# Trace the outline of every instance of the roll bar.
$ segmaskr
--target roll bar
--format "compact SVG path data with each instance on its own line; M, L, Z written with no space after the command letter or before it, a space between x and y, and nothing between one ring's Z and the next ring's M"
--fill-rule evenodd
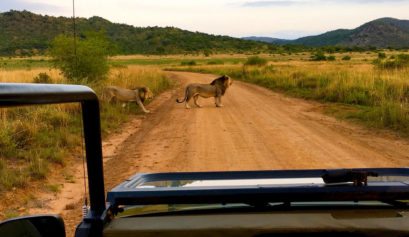
M0 107L7 107L28 105L53 104L78 102L81 104L85 144L86 154L86 159L88 174L88 181L90 200L90 209L92 218L100 218L105 208L105 197L101 140L100 119L100 114L98 97L92 89L88 87L79 85L47 84L17 83L0 83Z

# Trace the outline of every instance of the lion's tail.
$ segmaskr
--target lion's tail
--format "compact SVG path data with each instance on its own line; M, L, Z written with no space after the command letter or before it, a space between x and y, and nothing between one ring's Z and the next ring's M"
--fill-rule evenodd
M184 96L183 100L180 101L177 97L176 101L178 103L182 103L186 101L187 99L188 87L186 87L185 94L185 98Z

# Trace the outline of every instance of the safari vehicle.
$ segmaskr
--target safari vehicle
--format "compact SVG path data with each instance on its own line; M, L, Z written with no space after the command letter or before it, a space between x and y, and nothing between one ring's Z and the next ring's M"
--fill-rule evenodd
M75 237L172 236L371 236L409 236L409 168L384 169L295 170L261 171L137 174L105 194L104 189L103 169L98 98L89 87L74 85L6 84L0 84L0 106L13 106L78 102L82 104L82 111L87 162L90 205L90 211L78 226L75 233ZM46 215L17 218L0 223L0 237L26 236L47 237L65 237L64 223L59 216Z

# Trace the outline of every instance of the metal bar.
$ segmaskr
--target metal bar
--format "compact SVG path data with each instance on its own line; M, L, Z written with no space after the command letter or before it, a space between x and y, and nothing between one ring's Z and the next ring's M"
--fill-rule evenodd
M333 169L329 170L323 169L295 170L272 170L250 171L237 171L215 172L184 172L162 173L157 173L137 174L116 187L122 187L140 184L148 182L161 181L186 180L217 180L226 179L230 180L239 179L255 179L278 178L320 178L329 171L333 172L349 170L350 171L357 171L376 172L380 176L409 176L409 168L366 168L362 169Z
M366 201L379 200L383 201L388 200L409 200L409 185L398 185L390 186L386 184L383 186L373 186L355 187L351 186L333 187L316 187L312 186L304 187L276 187L272 188L266 187L252 187L248 188L240 187L236 188L220 187L217 189L209 187L205 188L187 189L177 189L172 190L169 188L160 191L140 190L132 192L110 192L107 199L111 205L141 205L164 204L186 204L231 203L286 202L301 202L322 201L326 202L331 201Z
M0 107L4 107L43 104L52 104L78 102L82 105L84 133L88 174L88 180L90 193L91 209L92 218L99 218L105 209L105 195L103 174L102 151L100 127L100 118L98 98L94 91L88 87L79 85L45 84L17 83L0 83Z
M86 154L88 173L88 183L90 199L91 208L91 212L100 217L105 209L105 197L103 167L101 138L100 125L100 116L99 105L98 100L93 100L91 101L86 101L82 102L82 107L83 123Z

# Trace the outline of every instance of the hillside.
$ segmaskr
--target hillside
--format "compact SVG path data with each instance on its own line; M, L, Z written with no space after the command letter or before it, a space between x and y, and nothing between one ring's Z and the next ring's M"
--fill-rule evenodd
M195 32L191 32L173 27L136 27L124 24L113 23L100 17L92 17L88 19L84 18L77 18L77 26L79 32L92 31L105 31L108 37L117 47L117 54L172 54L181 53L210 52L214 51L221 52L238 52L262 50L267 48L267 44L263 43L243 40L225 36L218 36ZM51 40L56 36L60 34L72 34L72 18L45 16L36 14L26 11L10 11L8 12L0 13L0 54L5 55L10 55L35 54L44 52L48 47Z
M304 37L294 40L282 40L274 38L262 37L247 37L243 39L267 42L278 44L292 44L310 46L325 46L334 45L354 47L354 46L361 47L370 47L385 48L389 47L396 48L404 48L409 47L409 20L402 20L391 18L381 18L367 23L355 29L341 29L330 31L320 35Z
M292 41L290 40L281 39L277 38L265 37L249 36L251 37L242 37L242 39L246 40L250 40L254 41L270 43L282 45L280 44L286 44Z
M367 23L355 29L349 30L337 30L328 32L320 35L301 38L294 41L291 43L312 46L337 45L349 46L368 47L374 47L383 48L392 47L394 48L409 47L409 20L400 20L392 18L382 18Z

